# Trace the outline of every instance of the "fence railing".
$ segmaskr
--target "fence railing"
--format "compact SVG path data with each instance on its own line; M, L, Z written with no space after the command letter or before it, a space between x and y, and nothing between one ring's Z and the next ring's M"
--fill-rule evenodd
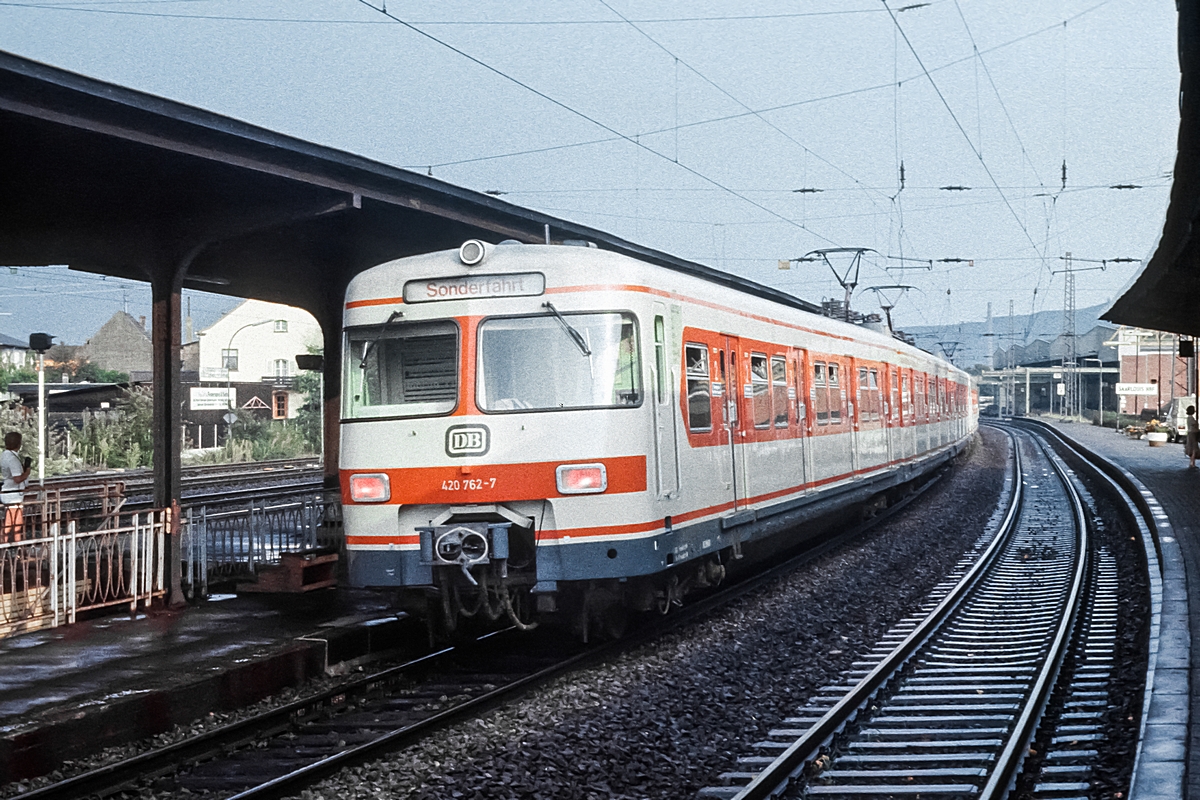
M209 581L254 576L261 567L279 563L282 553L338 546L326 519L327 499L323 493L311 491L276 497L269 500L254 500L240 506L221 505L217 506L203 505L187 507L183 510L181 540L184 591L189 598L207 595Z
M79 612L124 604L134 610L164 596L166 538L178 524L184 588L188 599L207 595L210 581L252 577L264 566L278 563L283 553L338 547L340 530L326 518L339 510L336 497L310 491L233 506L200 505L184 509L176 521L169 509L125 512L120 487L107 488L82 504L54 490L28 493L21 521L14 530L0 528L0 636L73 622Z
M141 603L144 608L164 595L164 559L166 539L172 525L172 513L168 508L134 513L75 519L42 517L31 538L0 543L0 636L73 622L79 612L126 604L133 610Z

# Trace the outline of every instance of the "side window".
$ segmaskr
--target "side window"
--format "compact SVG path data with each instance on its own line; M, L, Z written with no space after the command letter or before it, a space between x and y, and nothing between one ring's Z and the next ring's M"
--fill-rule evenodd
M816 361L813 368L813 387L812 392L815 414L818 425L829 425L829 406L826 375L826 364Z
M871 397L868 376L868 369L861 367L858 370L857 407L858 419L861 421L867 421L872 418L871 409Z
M770 381L767 356L760 354L752 354L750 360L751 379L753 398L753 419L755 428L762 428L769 427L771 423Z
M774 412L774 423L776 427L785 428L789 425L789 410L786 362L784 356L772 356L771 362L772 399Z
M883 393L880 387L880 371L872 368L869 377L871 388L871 419L877 421L883 419Z
M702 344L688 343L685 347L685 365L688 418L689 429L693 431L710 431L712 427L712 410L710 393L708 347Z
M898 374L896 370L892 370L890 374L889 391L889 414L890 418L895 419L898 417L899 411L898 395L899 391L898 384Z
M841 390L839 380L839 365L834 363L829 363L827 371L827 376L829 399L829 412L831 424L840 424L842 420L842 411Z
M660 315L655 315L654 322L655 360L656 378L656 387L657 401L660 405L666 401L666 371L665 348L665 331L664 318Z

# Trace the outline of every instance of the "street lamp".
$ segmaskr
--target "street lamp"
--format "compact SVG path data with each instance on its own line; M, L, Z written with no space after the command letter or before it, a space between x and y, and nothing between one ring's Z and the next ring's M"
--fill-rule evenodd
M38 353L38 450L39 454L38 467L38 483L44 486L46 442L46 405L44 359L45 352L52 347L54 337L45 333L32 333L29 338L29 348Z
M232 349L232 344L236 336L242 331L248 328L269 324L275 324L275 333L281 333L286 331L286 326L277 324L282 320L268 319L242 325L232 333L225 349L222 353L222 362L226 371L227 383L227 400L231 413L235 410L236 404L233 394L229 365L229 353ZM227 421L231 431L233 421L227 417Z

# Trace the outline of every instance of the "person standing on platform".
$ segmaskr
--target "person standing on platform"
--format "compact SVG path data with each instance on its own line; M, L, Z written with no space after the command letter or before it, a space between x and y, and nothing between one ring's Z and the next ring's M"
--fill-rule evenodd
M1197 452L1200 447L1200 424L1197 420L1195 406L1188 406L1186 410L1187 415L1186 426L1187 431L1185 443L1185 454L1190 458L1189 468L1194 469L1196 466L1196 458L1200 453Z
M20 541L23 537L24 528L23 511L24 492L31 470L32 458L26 457L22 460L18 453L22 443L22 435L14 430L4 436L5 449L0 456L0 475L3 479L3 483L0 487L0 501L3 505L4 515L3 523L0 529L0 542Z

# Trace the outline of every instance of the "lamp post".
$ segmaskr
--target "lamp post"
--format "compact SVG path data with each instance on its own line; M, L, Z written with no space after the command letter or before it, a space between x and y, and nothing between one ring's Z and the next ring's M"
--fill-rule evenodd
M226 371L227 383L227 400L231 414L236 408L236 402L235 402L231 385L231 379L228 358L228 354L232 349L232 344L236 336L242 331L248 328L259 326L266 324L274 324L280 320L270 319L244 324L234 331L231 335L228 341L227 346L222 353L222 361ZM276 325L276 332L283 332L280 325ZM226 420L229 424L229 430L232 430L232 421Z
M29 339L29 348L38 353L38 476L39 484L44 485L45 466L46 436L46 403L44 361L44 354L52 345L53 336L45 333L32 333Z

